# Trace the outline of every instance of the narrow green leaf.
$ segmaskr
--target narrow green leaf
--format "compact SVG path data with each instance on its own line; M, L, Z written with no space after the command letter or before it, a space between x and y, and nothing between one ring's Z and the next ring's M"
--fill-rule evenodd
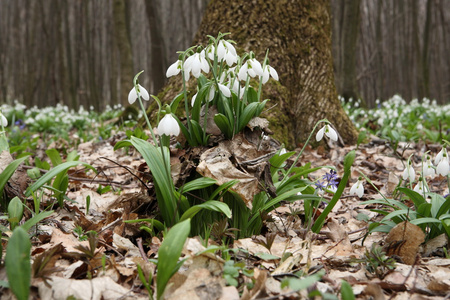
M42 212L36 215L30 219L25 222L21 227L22 228L26 231L29 231L31 227L35 225L42 220L50 216L53 212L54 211L45 211L47 212Z
M95 168L88 164L83 162L75 161L70 161L61 164L52 169L45 174L36 181L33 185L28 188L25 194L26 198L30 196L32 192L34 192L40 188L50 180L54 177L58 175L59 173L67 171L70 168L81 164L88 168L93 170L96 171Z
M342 300L353 300L355 299L355 295L354 294L351 286L347 281L343 280L341 283L341 292Z
M232 136L232 126L229 121L225 115L219 113L214 116L214 121L219 128L224 134L227 138L231 138Z
M6 167L0 175L0 195L4 194L3 193L3 189L5 185L21 163L26 160L29 156L25 156L25 157L20 158L13 161Z
M52 148L50 149L48 149L45 151L47 155L50 159L54 167L55 167L61 164L62 162L62 160L59 153L56 149Z
M157 279L157 299L162 299L163 294L167 284L171 277L176 271L177 264L186 240L189 234L191 225L189 219L179 223L172 227L164 239L159 249L158 254L158 261L157 268L158 266Z
M199 178L198 178L188 182L179 188L179 191L183 193L208 187L217 183L218 182L214 179L206 177L201 177Z
M31 280L31 272L30 255L31 243L27 233L22 227L17 227L14 231L8 242L5 259L6 271L10 287L15 296L20 300L27 300L29 296Z
M226 218L231 218L231 211L227 204L226 204L222 202L213 200L211 200L204 202L204 203L193 206L186 211L182 216L180 220L180 221L184 221L184 220L193 218L200 210L205 209L218 212L223 213L228 217Z

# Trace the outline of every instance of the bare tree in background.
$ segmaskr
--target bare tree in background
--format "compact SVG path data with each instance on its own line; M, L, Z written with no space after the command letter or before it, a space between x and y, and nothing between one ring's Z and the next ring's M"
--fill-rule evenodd
M131 87L129 65L132 75L142 70L146 71L140 78L143 85L152 93L157 94L164 79L164 71L177 57L176 51L184 50L191 45L209 0L140 0L124 1L125 28L131 48L132 58L127 57L127 41L115 36L117 23L121 21L114 18L113 5L121 2L98 0L71 1L55 0L40 1L18 0L0 0L0 103L12 103L16 100L29 106L44 106L62 103L75 108L82 105L86 108L92 105L99 109L119 103L126 103L124 96ZM349 27L357 27L359 31L354 55L351 54L354 35L350 34L341 35L344 15L342 0L331 0L333 19L333 51L338 93L343 94L342 81L353 82L351 72L343 72L341 67L351 65L356 57L356 89L351 87L372 107L376 98L386 99L397 93L408 99L425 96L436 99L441 103L450 102L450 25L450 7L447 0L411 0L397 1L375 0L359 0L350 2L360 2L360 24L346 22Z

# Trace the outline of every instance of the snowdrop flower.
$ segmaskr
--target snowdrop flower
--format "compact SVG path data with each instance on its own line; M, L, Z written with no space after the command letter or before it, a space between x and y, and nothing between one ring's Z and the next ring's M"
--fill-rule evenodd
M421 194L423 194L425 192L429 192L429 191L422 178L420 178L418 182L414 188L413 190L418 193Z
M266 65L263 72L262 83L265 84L269 79L269 74L274 79L277 81L279 80L278 74L276 70L272 67L268 65Z
M409 179L411 182L414 181L415 177L415 173L413 167L412 167L410 162L408 160L408 163L404 171L403 172L403 176L402 176L404 180L405 180Z
M286 149L284 148L282 148L279 153L280 156L286 153L287 153Z
M220 40L217 47L217 55L220 61L225 60L228 66L230 66L235 63L237 62L238 57L235 49L233 45L227 41L224 40Z
M128 97L128 101L131 105L132 104L137 100L140 95L143 99L148 101L150 99L149 94L145 88L144 88L139 84L137 85L138 91L134 86L129 93Z
M198 52L194 54L186 59L183 66L185 79L186 81L188 80L191 72L193 76L197 78L200 76L201 72L202 71L209 74L210 68L205 56L205 52L204 50L199 53Z
M172 115L171 113L167 113L163 118L158 125L157 129L158 133L160 136L164 134L168 136L173 135L178 136L180 132L180 128L178 123Z
M1 113L0 114L0 123L2 127L6 127L8 124L8 122L5 116Z
M361 179L357 179L359 180L351 187L349 194L352 195L356 195L360 198L362 197L364 193L364 189L363 182Z
M218 83L218 84L220 91L225 95L223 96L229 97L231 96L231 92L229 88L227 86L220 83Z
M433 164L429 156L427 156L427 160L424 162L423 167L423 176L429 176L434 177L435 175L435 171L433 167Z
M443 156L436 168L436 173L441 175L443 176L447 176L449 173L450 169L449 164L449 160L447 154L448 153L443 153Z
M254 58L252 59L248 59L241 67L239 71L238 76L239 80L245 81L247 79L247 75L254 77L257 75L259 76L263 76L264 74L262 67L259 61L258 61Z
M319 130L316 135L316 141L318 142L322 140L324 134L332 140L336 142L338 138L337 133L334 129L327 124Z
M168 70L167 68L166 77L168 78L172 76L174 76L180 73L181 71L182 66L182 62L181 60L177 60L176 62L169 66Z

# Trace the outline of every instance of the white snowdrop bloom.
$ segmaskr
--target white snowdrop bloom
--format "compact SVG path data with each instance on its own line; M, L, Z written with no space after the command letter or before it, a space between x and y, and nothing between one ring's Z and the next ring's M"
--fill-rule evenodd
M448 175L450 170L449 161L448 157L446 153L444 153L442 158L436 168L436 173L442 175L442 176L446 176Z
M206 73L209 73L210 69L209 65L205 57L205 53L204 50L199 53L198 52L194 54L186 59L183 66L184 70L185 80L189 80L190 72L193 76L197 78L200 76L201 72L202 71Z
M286 150L285 148L282 148L279 153L279 155L282 155L288 152Z
M316 141L318 141L318 142L322 140L324 134L329 138L334 141L337 141L338 137L337 132L331 127L327 124L319 130L316 135Z
M166 72L166 77L168 78L172 76L174 76L180 73L181 71L182 66L182 62L181 60L177 60L176 62L169 66L169 67Z
M168 115L167 113L159 123L157 129L158 133L160 136L164 134L168 136L173 135L178 136L180 132L180 128L178 123L173 116L169 113Z
M427 187L424 183L423 180L419 180L419 181L416 185L413 190L418 193L421 194L423 194L425 192L429 192L428 188Z
M213 44L212 44L208 46L205 51L206 51L206 54L211 61L215 60L214 59L215 52L215 48Z
M362 180L358 180L351 188L349 194L352 195L357 195L360 199L364 194L364 189L363 182Z
M5 127L8 126L8 122L5 116L1 113L0 114L0 122L1 126Z
M148 101L150 98L149 94L145 88L143 88L139 83L138 86L138 90L137 92L135 87L134 87L131 89L128 95L128 100L129 104L133 104L138 98L138 96L141 96L143 99Z
M274 79L277 81L279 80L278 74L276 70L272 67L270 65L266 65L263 72L262 83L265 84L269 79L269 74Z
M415 172L413 168L410 164L408 164L403 172L402 178L403 177L404 181L405 180L409 179L411 182L414 181L415 177Z
M435 169L433 167L433 163L432 163L430 158L428 157L426 161L423 164L423 175L424 177L429 176L434 177L435 175Z
M238 57L235 49L233 45L227 41L223 40L220 40L217 47L217 54L218 58L220 61L225 60L228 66L230 66L237 62Z
M222 92L224 96L229 97L231 96L231 92L229 88L227 86L220 83L218 83L218 86L221 92Z
M247 79L247 75L254 77L257 75L259 76L263 76L264 74L262 67L259 61L258 61L254 58L252 59L248 59L241 67L239 71L238 76L239 80L245 81Z

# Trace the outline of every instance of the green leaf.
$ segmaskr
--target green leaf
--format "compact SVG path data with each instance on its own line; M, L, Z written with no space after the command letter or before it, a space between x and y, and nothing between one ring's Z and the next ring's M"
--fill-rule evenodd
M178 208L177 200L175 197L175 190L170 171L170 153L167 147L163 147L164 157L163 156L160 148L158 148L146 141L131 136L131 143L141 154L149 167L152 173L154 180L158 204L164 221L169 227L177 222L179 218L177 207Z
M162 299L163 294L167 284L173 274L177 271L176 267L179 267L178 260L181 254L184 245L190 231L190 220L188 219L184 221L179 223L172 227L164 239L159 249L158 254L158 261L157 268L158 266L157 279L157 299Z
M355 299L355 295L354 294L351 286L347 281L343 280L341 283L341 292L342 300L353 300Z
M6 271L10 287L15 296L20 300L27 300L29 296L31 280L31 272L30 255L31 243L27 233L22 227L17 227L14 231L8 242L5 259Z
M52 169L45 174L36 181L33 185L28 188L25 194L26 198L30 196L32 192L34 192L40 188L50 180L54 177L58 175L59 173L67 171L70 168L81 164L88 168L93 170L96 171L95 168L88 164L83 162L75 161L70 161L61 164Z
M282 288L287 287L288 287L294 291L303 290L309 287L315 283L319 281L324 274L324 272L319 272L315 274L302 279L292 278L287 279L283 280L281 286Z
M218 182L214 179L206 177L201 177L199 178L198 178L188 182L179 188L179 191L183 193L208 187L217 183Z
M21 227L22 228L26 231L28 231L32 228L31 227L35 225L42 220L50 216L53 212L54 211L49 211L45 212L42 212L36 215L30 219L25 222Z
M227 204L226 204L222 202L213 200L210 200L200 204L190 207L186 212L185 211L180 220L181 221L193 218L200 210L204 209L219 212L224 214L228 217L226 218L231 218L231 211Z
M135 220L125 220L122 222L127 223L134 223L145 222L149 223L154 227L156 227L159 231L163 231L165 228L164 224L159 221L155 219L137 219Z
M418 208L421 204L426 203L427 203L422 195L410 189L403 187L399 187L398 190L403 193L410 198L413 202L416 208Z
M214 121L219 128L224 134L228 139L232 138L233 134L232 133L232 126L226 116L220 113L214 116Z
M50 159L54 167L58 166L58 165L62 164L62 160L59 153L56 149L52 148L53 149L48 149L45 151L47 155Z
M13 161L7 165L7 166L0 175L0 198L3 193L3 189L5 185L8 181L12 175L16 170L20 164L28 158L28 156L27 156L20 158Z

